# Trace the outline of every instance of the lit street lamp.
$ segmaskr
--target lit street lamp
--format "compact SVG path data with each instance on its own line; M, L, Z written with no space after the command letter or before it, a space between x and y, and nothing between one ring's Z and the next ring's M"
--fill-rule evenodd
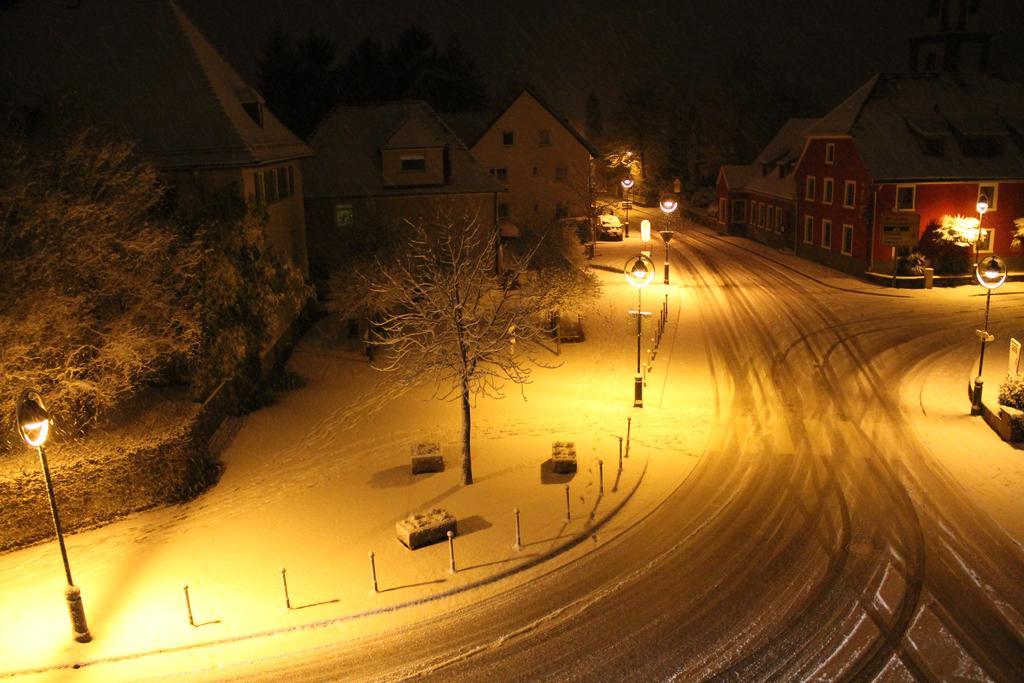
M985 352L987 343L994 341L994 336L988 330L991 295L992 291L1002 285L1006 278L1007 272L1005 264L998 256L990 255L976 265L976 276L980 284L987 289L986 300L984 326L982 330L976 330L977 334L981 341L978 374L974 381L971 415L980 415L983 411L982 397L983 391L983 368Z
M666 251L665 252L664 275L664 284L668 285L670 281L669 278L669 242L673 234L671 230L663 230L659 232L665 242ZM672 195L666 195L661 198L660 205L661 210L668 216L678 208L678 201Z
M17 402L16 417L19 433L28 446L37 449L45 482L54 526L62 557L67 583L65 594L72 626L73 637L76 641L84 643L91 640L79 589L73 582L59 516L44 447L50 428L50 417L41 396L37 391L26 389L21 394Z
M974 264L977 270L978 260L979 245L984 233L982 226L982 220L989 207L987 198L985 195L981 195L978 200L976 207L979 217L977 233L975 240L975 255Z
M653 280L655 269L653 262L646 256L641 254L626 261L624 268L624 274L628 282L638 290L638 306L636 311L629 311L629 315L635 315L637 320L637 341L636 374L634 384L634 407L643 407L643 378L641 372L642 318L651 313L642 311L642 290Z
M625 237L629 238L630 227L629 216L629 212L632 203L630 200L630 189L634 186L634 182L631 177L622 178L620 185L625 189L625 194L624 207L626 214Z

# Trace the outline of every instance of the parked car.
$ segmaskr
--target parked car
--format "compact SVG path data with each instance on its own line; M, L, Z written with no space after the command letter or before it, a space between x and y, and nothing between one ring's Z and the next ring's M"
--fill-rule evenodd
M611 215L601 215L597 217L597 235L598 239L606 240L621 241L623 238L623 228L620 220L617 216Z

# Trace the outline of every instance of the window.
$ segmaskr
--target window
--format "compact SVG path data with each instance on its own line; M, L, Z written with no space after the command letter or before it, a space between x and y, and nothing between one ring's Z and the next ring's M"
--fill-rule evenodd
M290 196L288 179L287 168L282 166L277 169L277 183L279 190L280 198L283 199Z
M289 189L289 196L294 195L295 191L295 184L293 168L290 164L287 168L288 183Z
M998 199L998 184L994 183L979 183L978 200L984 195L988 202L988 211L994 211L997 209Z
M336 203L334 207L335 227L341 229L347 228L352 225L353 217L353 208L351 204Z
M825 164L833 164L835 159L835 143L826 143L825 148Z
M813 217L809 215L805 215L804 220L804 242L808 244L812 244L814 240L813 234L814 230L814 221Z
M856 190L856 181L844 181L844 189L843 206L846 208L855 208Z
M551 146L550 135L550 131L546 129L542 129L538 131L538 144L541 146Z
M263 203L265 199L264 194L264 190L261 171L255 172L253 177L254 183L254 199L256 203Z
M497 206L497 214L498 218L508 218L508 210L509 208L507 203L499 203Z
M741 222L745 220L745 200L732 200L731 222L736 223Z
M805 180L805 201L814 201L816 194L816 180L815 176L808 175Z
M263 173L265 185L266 203L269 204L275 203L278 199L277 175L272 171L268 171Z
M775 227L776 233L782 234L783 230L782 213L782 208L777 206L775 209Z
M507 168L491 168L489 171L490 175L499 181L503 182L507 182Z
M531 175L534 177L538 176L539 173L537 165L532 167Z
M727 206L727 200L723 198L719 198L718 215L718 223L725 223L727 218L726 216Z
M831 249L832 235L832 222L827 219L822 219L822 233L821 246L825 249Z
M764 227L765 223L765 204L762 202L758 202L758 227Z
M566 166L556 166L554 174L555 181L563 183L567 182L568 178L568 170Z
M843 255L852 256L853 226L845 223L842 228L842 235L841 252Z
M823 194L822 201L826 204L832 204L834 191L834 179L826 176L823 183Z
M502 131L502 144L505 146L513 146L515 141L515 136L514 131Z
M978 244L978 252L993 252L992 246L994 241L994 230L987 227L986 228L984 222L982 225L982 234Z
M402 155L400 158L400 169L402 173L416 173L425 172L426 168L425 155Z
M916 185L898 185L896 197L896 211L913 211L915 207L916 189Z

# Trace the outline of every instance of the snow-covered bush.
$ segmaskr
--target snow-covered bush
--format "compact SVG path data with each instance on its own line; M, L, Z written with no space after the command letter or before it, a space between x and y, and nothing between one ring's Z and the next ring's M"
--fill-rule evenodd
M964 244L962 239L956 236L957 232L951 229L944 229L940 223L932 221L927 227L919 242L917 250L927 258L934 268L937 275L956 275L966 273L970 266L970 248Z
M926 257L919 252L912 252L909 256L900 258L897 265L897 274L905 276L916 276L923 275L925 267L928 267L928 261Z
M1000 385L999 394L999 403L1024 411L1024 376L1016 374L1007 375L1007 379Z
M1021 248L1022 244L1024 241L1024 217L1014 219L1015 231L1012 238L1011 247L1016 250Z

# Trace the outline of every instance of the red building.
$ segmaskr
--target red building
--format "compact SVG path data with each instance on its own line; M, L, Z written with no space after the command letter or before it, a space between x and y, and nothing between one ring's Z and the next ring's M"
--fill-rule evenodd
M850 273L891 272L896 257L910 252L913 246L897 247L883 245L885 226L904 221L919 239L930 224L940 224L945 216L975 216L978 197L984 194L990 202L979 251L999 253L1015 270L1024 267L1024 255L1011 249L1016 220L1024 216L1024 87L999 75L976 73L910 73L876 75L837 107L801 132L802 148L794 163L791 151L773 160L771 144L745 174L749 179L741 185L728 179L741 176L733 167L724 167L719 176L720 220L731 232L740 229L760 240L767 228L761 225L761 209L739 213L743 203L764 202L766 213L774 203L760 190L769 178L774 186L794 194L795 231L790 242L783 208L782 239L770 240L793 249L798 255ZM792 134L798 124L790 120L773 142Z

